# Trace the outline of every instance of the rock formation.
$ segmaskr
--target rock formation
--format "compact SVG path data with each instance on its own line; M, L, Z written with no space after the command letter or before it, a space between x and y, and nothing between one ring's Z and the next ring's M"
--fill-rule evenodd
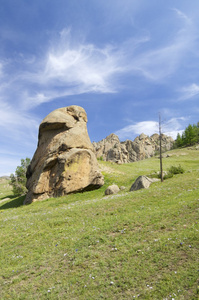
M69 107L59 108L47 115L41 123L39 129L39 138L37 148L27 172L27 186L28 192L24 204L33 202L33 201L46 199L50 197L62 196L63 195L74 192L94 189L102 186L104 182L103 175L99 172L96 157L93 151L93 147L90 141L87 131L87 116L85 110L78 106L71 106Z
M128 159L128 152L124 144L120 143L120 141L117 135L113 134L110 134L110 135L101 141L97 143L95 142L93 142L94 150L96 154L97 158L101 158L105 161L113 161L119 163L125 163L129 162Z
M150 137L142 133L142 134L134 139L134 141L128 140L124 142L120 142L118 136L114 134L111 134L107 137L99 142L94 142L93 144L96 156L106 161L110 161L118 163L124 163L133 162L145 159L154 156L157 151L159 151L159 135L155 134ZM174 142L174 140L170 137L162 134L162 147L163 151L171 150Z

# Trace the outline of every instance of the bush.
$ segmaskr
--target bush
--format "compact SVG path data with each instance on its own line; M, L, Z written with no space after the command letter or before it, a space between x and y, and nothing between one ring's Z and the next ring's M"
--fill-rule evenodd
M163 173L163 177L164 181L166 179L172 178L174 176L172 175L180 174L184 173L184 169L179 165L180 166L175 167L177 166L171 166L168 171L164 172ZM153 178L159 178L160 180L161 176L160 172L154 172L153 174L147 175L148 177Z
M21 166L17 166L15 173L10 175L10 184L12 187L14 195L19 196L26 194L27 191L26 186L26 173L28 166L30 163L30 159L28 158L24 159L21 159Z
M163 176L163 179L168 179L173 177L173 173L168 172L168 173Z
M183 174L184 172L184 170L181 166L180 164L178 167L174 166L171 166L168 172L174 175L177 174Z
M103 156L101 156L97 159L100 161L104 161Z

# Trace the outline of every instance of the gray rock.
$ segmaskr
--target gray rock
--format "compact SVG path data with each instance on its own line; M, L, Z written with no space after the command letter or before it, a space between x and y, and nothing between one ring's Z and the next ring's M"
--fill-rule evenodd
M134 191L144 188L149 188L150 185L154 182L155 182L159 181L159 179L153 178L149 178L146 176L139 176L136 180L132 185L130 189L130 191Z
M114 184L110 186L106 189L105 194L106 195L115 194L119 192L120 190L118 186Z

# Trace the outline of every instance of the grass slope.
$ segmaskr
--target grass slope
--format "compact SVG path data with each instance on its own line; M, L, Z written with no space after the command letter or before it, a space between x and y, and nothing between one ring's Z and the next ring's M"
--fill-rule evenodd
M173 299L199 299L199 217L199 151L185 149L169 151L170 157L163 159L164 171L172 165L178 166L180 163L186 172L164 181L152 184L149 189L129 193L130 186L139 175L146 175L159 170L159 159L153 158L130 164L118 165L105 162L99 162L105 176L105 185L99 190L50 199L27 206L22 205L24 198L11 198L10 191L5 192L0 182L0 200L8 196L10 200L0 202L1 250L1 279L0 299ZM107 186L113 183L126 186L125 190L116 195L104 196L104 192Z

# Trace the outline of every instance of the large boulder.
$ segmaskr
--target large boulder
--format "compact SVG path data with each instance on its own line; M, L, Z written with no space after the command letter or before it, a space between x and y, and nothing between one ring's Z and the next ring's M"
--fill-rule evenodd
M150 185L154 182L155 182L159 181L159 179L153 178L149 178L146 176L139 176L136 180L132 185L130 189L130 191L136 191L143 188L149 188Z
M87 130L87 116L85 110L82 108L76 105L57 109L46 116L39 126L39 138L37 148L27 172L27 186L28 192L24 204L30 203L37 200L42 200L51 197L55 197L65 195L74 192L94 189L102 186L104 182L103 177L99 170L95 154L93 152L93 147L89 138Z

